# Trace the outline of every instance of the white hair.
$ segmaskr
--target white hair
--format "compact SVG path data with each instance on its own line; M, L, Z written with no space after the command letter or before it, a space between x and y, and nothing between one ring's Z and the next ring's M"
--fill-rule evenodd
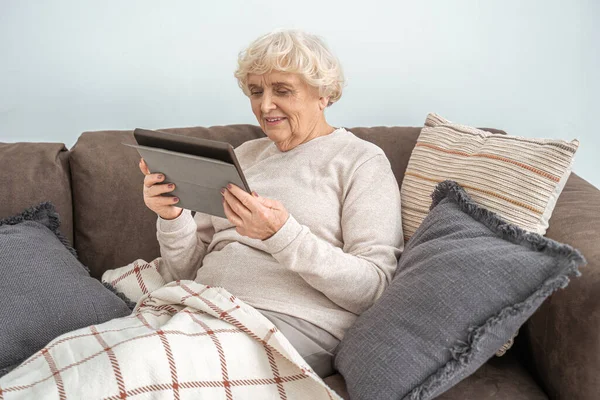
M287 72L300 74L307 84L319 89L320 96L329 97L329 106L341 98L344 81L344 75L339 61L331 52L321 38L315 35L296 30L277 30L260 37L252 42L247 49L239 53L238 62L238 67L234 74L238 81L238 85L248 97L250 94L247 86L248 74L255 74L260 75L273 71Z

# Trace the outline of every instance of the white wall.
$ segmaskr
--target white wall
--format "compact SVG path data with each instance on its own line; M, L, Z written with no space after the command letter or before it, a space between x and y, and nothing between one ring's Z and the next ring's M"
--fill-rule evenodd
M323 36L342 62L349 81L342 100L328 111L330 124L345 126L406 125L421 126L428 112L434 111L455 122L500 128L514 135L582 140L574 170L600 188L599 135L595 119L600 110L600 68L599 31L600 3L594 0L398 1L353 1L299 0L295 2L258 0L184 1L129 0L125 1L25 0L0 0L0 141L59 141L71 147L80 133L85 130L150 128L241 123L255 123L248 103L232 76L238 52L257 36L278 27L301 28Z

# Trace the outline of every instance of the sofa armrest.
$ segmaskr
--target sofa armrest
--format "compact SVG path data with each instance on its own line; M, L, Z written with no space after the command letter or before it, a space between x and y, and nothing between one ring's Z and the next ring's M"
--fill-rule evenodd
M596 399L600 391L600 380L597 375L600 370L600 190L576 175L572 174L559 198L550 221L550 225L546 236L559 242L566 243L581 251L589 264L581 269L582 277L573 278L566 289L555 292L537 311L525 325L531 352L531 366L550 398L561 399Z

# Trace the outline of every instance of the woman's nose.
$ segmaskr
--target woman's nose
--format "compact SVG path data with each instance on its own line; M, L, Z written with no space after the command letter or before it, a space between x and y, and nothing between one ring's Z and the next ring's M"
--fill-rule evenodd
M276 108L275 104L272 101L272 97L270 94L264 93L262 97L261 107L261 111L265 114L266 114L270 111Z

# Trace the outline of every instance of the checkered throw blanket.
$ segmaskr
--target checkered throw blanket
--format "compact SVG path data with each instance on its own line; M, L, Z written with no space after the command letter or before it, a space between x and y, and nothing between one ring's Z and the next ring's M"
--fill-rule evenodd
M165 284L158 272L161 262L159 258L149 263L139 259L124 267L105 272L102 279L137 303L132 315L67 333L57 338L18 367L0 379L0 400L21 399L297 399L341 399L311 369L283 335L260 313L222 288L214 288L191 281L179 281Z

